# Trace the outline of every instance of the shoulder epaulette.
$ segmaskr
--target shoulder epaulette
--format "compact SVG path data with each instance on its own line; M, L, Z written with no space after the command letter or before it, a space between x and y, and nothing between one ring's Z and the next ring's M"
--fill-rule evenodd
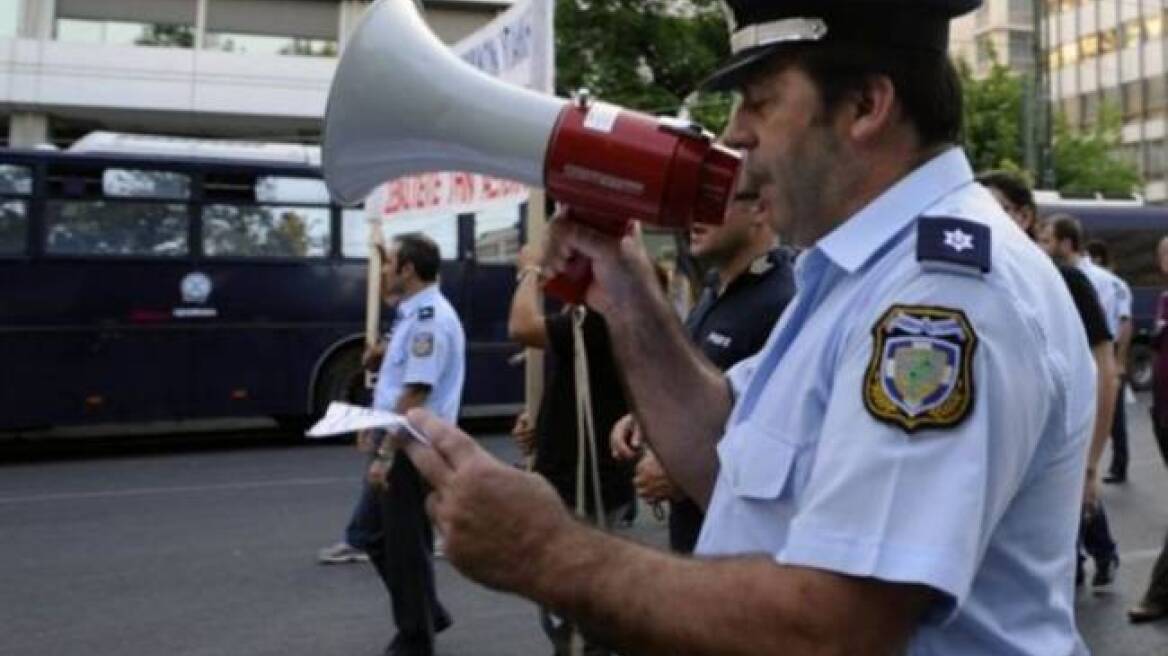
M426 320L434 318L434 308L431 306L426 306L419 309L418 314L419 320Z
M973 275L982 275L991 271L991 229L986 225L964 219L945 217L922 217L918 220L917 235L917 261L926 269L944 270Z

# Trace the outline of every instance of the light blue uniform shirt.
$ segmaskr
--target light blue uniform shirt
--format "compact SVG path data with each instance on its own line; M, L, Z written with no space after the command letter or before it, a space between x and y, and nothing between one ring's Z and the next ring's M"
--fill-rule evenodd
M952 148L915 170L800 256L796 266L796 295L760 353L734 367L728 374L738 399L717 449L720 469L697 550L701 554L769 553L780 563L896 582L923 584L939 592L941 600L912 637L909 655L1063 656L1086 653L1072 616L1075 547L1087 447L1095 409L1094 367L1084 330L1063 280L1047 257L1013 224L988 192L975 183L963 152ZM970 356L972 405L962 421L950 427L909 431L875 417L865 404L866 376L891 365L886 359L870 371L877 327L892 305L933 306L962 311L978 340ZM973 222L992 235L991 270L940 270L917 258L918 217L948 217Z
M432 284L399 303L397 316L380 370L374 394L374 408L392 410L407 384L427 385L430 389L425 406L446 421L455 422L458 416L465 375L465 335L460 321L455 310L440 292L437 284Z
M1113 339L1118 340L1120 323L1125 319L1130 319L1131 315L1132 296L1129 285L1118 276L1109 270L1095 264L1087 257L1081 257L1079 261L1079 268L1088 278L1095 290L1105 315Z

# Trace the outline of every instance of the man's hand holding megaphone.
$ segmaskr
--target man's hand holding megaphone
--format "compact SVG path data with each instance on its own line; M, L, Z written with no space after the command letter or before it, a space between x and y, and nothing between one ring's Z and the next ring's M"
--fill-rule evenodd
M634 306L643 307L659 288L651 260L642 243L639 223L630 222L631 229L623 237L615 238L584 223L570 219L571 208L559 205L548 226L547 243L544 251L543 270L545 278L553 279L579 276L581 260L590 263L591 274L584 282L585 287L579 291L584 303L606 316L613 316L623 308Z

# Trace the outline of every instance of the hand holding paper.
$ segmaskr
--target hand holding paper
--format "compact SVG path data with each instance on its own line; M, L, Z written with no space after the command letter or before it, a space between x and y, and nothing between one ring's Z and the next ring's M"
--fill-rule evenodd
M307 431L306 436L312 438L321 438L368 429L383 429L390 433L405 432L424 444L429 444L428 438L410 424L404 416L392 412L363 407L340 402L331 402L324 417Z

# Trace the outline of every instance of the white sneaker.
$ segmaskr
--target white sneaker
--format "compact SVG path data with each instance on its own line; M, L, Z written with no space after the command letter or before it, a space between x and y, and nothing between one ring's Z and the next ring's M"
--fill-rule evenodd
M328 547L323 548L318 552L317 559L319 564L340 564L360 562L367 562L369 559L366 553L342 541Z

